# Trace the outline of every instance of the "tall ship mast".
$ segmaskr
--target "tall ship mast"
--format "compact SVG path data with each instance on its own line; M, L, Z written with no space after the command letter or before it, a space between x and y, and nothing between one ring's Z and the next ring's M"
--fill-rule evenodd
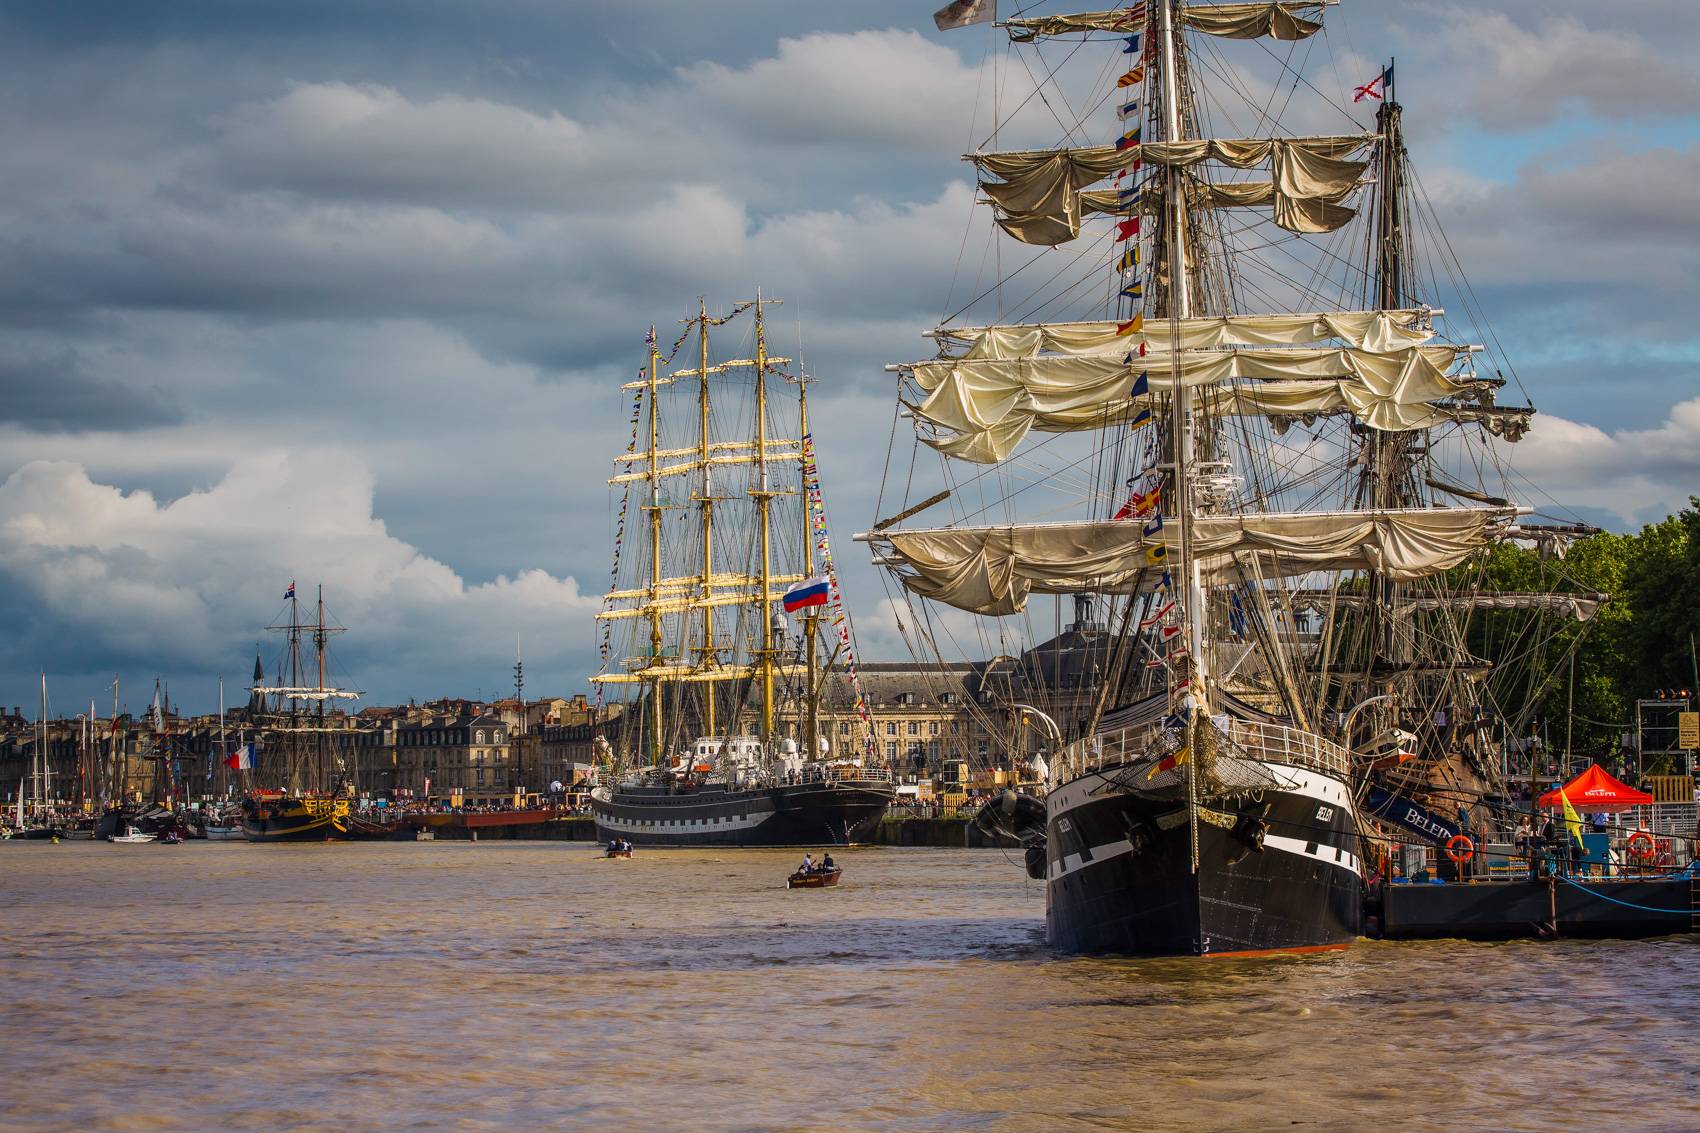
M1075 628L1038 649L1019 710L1041 718L1058 748L1045 801L1008 795L987 815L1026 843L1029 874L1046 882L1049 938L1067 951L1207 954L1340 947L1357 935L1387 800L1412 797L1466 811L1495 788L1484 723L1520 712L1469 644L1478 609L1562 612L1565 594L1488 594L1482 568L1495 545L1510 539L1562 539L1564 529L1531 527L1504 488L1503 447L1523 434L1533 408L1497 404L1503 381L1478 361L1484 347L1444 335L1436 278L1457 273L1408 161L1390 69L1358 91L1379 109L1372 124L1335 105L1339 133L1291 136L1279 123L1303 79L1290 49L1268 100L1255 98L1225 56L1237 40L1299 45L1321 31L1325 2L1190 3L1157 0L1116 10L1013 17L998 25L1036 85L967 159L994 224L995 263L1028 246L976 299L929 332L935 355L892 365L915 455L893 446L902 509L863 538L921 619L946 606L972 614L983 647L1035 637L1034 597L1074 602ZM998 149L992 139L1033 137L1036 108L1064 135L1052 148ZM955 4L938 14L941 28L982 21L991 5ZM1441 247L1425 261L1420 237Z
M848 844L868 837L895 793L890 768L873 764L867 712L859 711L853 741L822 725L819 708L824 665L855 674L853 638L831 563L830 536L808 417L807 376L768 348L767 311L780 302L759 295L715 316L701 300L669 354L663 355L651 327L643 370L623 387L631 395L630 439L609 482L620 494L611 585L599 616L603 669L595 678L600 704L609 692L626 694L592 800L600 837L651 845L744 845ZM712 347L742 331L736 356L715 361Z
M326 712L335 701L356 699L362 694L327 683L328 641L345 630L328 621L321 584L308 621L304 621L294 581L285 590L285 618L267 628L283 635L282 654L274 669L279 684L251 686L251 703L260 710L254 724L257 745L244 745L244 753L259 749L258 765L246 771L251 780L243 804L243 833L247 840L265 842L342 840L349 837L349 798L352 788L340 743L332 737L345 731ZM256 657L256 678L263 671Z

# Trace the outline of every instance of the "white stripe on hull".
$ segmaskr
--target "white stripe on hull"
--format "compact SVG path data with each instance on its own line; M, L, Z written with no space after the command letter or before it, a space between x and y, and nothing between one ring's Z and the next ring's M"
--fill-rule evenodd
M1339 866L1353 873L1361 873L1359 862L1354 854L1342 848L1319 842L1308 842L1302 839L1266 834L1264 840L1265 846L1314 860Z
M1290 765L1260 761L1260 765L1282 781L1282 786L1267 788L1269 792L1305 797L1327 805L1346 807L1356 813L1354 802L1345 784L1331 776ZM1101 801L1106 793L1123 791L1104 773L1092 772L1061 786L1047 797L1048 828L1080 807ZM1266 833L1264 841L1266 847L1338 866L1361 876L1361 866L1355 854L1324 842L1312 843L1302 839ZM1123 839L1090 847L1086 854L1069 854L1049 864L1047 882L1057 881L1082 869L1116 859L1134 851L1130 841Z

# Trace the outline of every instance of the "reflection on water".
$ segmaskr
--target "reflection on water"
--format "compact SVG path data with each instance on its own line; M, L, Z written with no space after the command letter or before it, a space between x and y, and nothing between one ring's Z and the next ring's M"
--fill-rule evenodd
M642 851L630 861L605 861L589 846L556 843L122 846L25 842L0 846L5 1005L0 1064L6 1130L376 1130L661 1129L930 1130L1700 1128L1694 1092L1694 1017L1700 1006L1700 945L1690 938L1641 943L1359 944L1344 954L1271 960L1139 961L1057 957L1041 946L1042 891L999 851L876 849L840 853L846 876L837 890L786 891L791 851Z

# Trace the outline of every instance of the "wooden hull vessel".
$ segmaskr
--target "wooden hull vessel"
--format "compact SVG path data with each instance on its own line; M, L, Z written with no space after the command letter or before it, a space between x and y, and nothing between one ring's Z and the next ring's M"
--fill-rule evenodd
M350 816L347 821L347 828L350 839L356 841L413 841L418 839L418 831L414 826L403 820L377 821L360 817Z
M795 872L788 879L788 889L833 887L837 885L842 874L842 868L836 868L830 871Z
M343 841L349 839L348 823L349 817L347 800L339 799L283 799L250 800L244 804L243 823L244 836L251 842L310 842Z

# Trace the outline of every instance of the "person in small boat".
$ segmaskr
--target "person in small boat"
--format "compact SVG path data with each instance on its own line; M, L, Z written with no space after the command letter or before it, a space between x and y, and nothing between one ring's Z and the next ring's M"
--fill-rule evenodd
M832 872L836 867L835 863L829 851L823 853L823 858L820 864L820 868L821 872L828 873Z
M806 852L798 869L798 872L804 874L810 874L814 872L816 867L810 854Z

